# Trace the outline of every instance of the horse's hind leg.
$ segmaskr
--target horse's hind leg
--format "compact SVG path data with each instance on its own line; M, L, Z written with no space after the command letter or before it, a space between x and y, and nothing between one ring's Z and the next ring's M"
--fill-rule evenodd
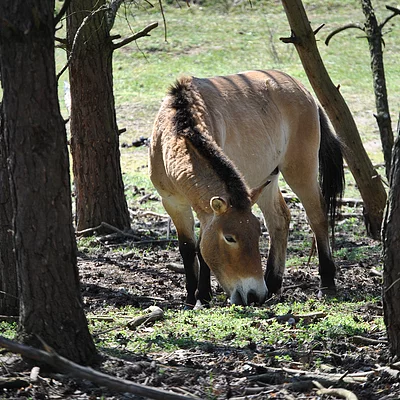
M334 279L336 270L331 253L329 241L328 226L328 218L325 209L325 205L317 178L318 170L318 164L310 162L306 165L296 165L295 170L290 171L282 171L286 181L299 198L305 209L310 224L315 236L317 245L319 261L320 286L322 293L330 294L336 291Z
M180 202L177 199L169 197L168 199L163 198L162 202L166 210L170 216L176 228L178 236L179 248L183 261L186 278L186 288L187 292L186 307L193 308L196 303L196 294L198 278L198 269L196 255L196 242L194 230L194 219L191 207L188 204Z
M269 251L265 275L265 279L268 290L268 295L279 293L281 289L285 265L290 217L290 212L283 198L278 186L278 177L277 175L264 191L257 203L263 213L268 230L270 239Z

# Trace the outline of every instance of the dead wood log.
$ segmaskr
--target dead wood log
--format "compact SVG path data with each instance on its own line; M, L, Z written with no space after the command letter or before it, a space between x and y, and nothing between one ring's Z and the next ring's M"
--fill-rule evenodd
M366 382L369 375L377 373L374 371L361 372L343 375L344 374L336 374L313 372L302 370L286 368L282 368L264 367L268 370L265 373L248 377L249 380L263 382L271 384L281 384L289 382L293 379L297 381L318 381L326 386L361 383Z
M45 346L46 351L41 350L15 342L0 336L0 346L11 352L19 354L31 360L37 361L48 364L57 370L80 379L86 379L99 385L120 393L132 393L136 395L158 400L188 400L199 399L195 396L186 396L155 388L149 387L126 380L111 376L77 364L59 355L49 346Z
M350 390L339 388L326 388L318 382L313 380L313 384L318 388L317 394L322 394L333 395L341 397L347 400L358 400L357 396L352 392Z

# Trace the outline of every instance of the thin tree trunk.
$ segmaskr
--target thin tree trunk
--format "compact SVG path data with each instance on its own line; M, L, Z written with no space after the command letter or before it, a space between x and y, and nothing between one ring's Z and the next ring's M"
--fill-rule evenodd
M17 316L19 311L17 276L16 263L14 251L14 247L12 233L12 204L11 200L7 162L6 149L4 139L4 123L2 107L2 103L0 103L0 315Z
M378 23L370 0L361 0L362 9L366 19L365 26L365 31L367 35L371 59L371 67L372 73L376 107L377 113L376 118L380 133L385 163L386 173L387 178L389 178L391 163L392 151L394 140L389 109L385 76L383 59L382 40L382 30Z
M310 82L319 100L326 111L338 136L344 144L343 149L345 158L354 177L364 202L365 211L364 215L367 231L370 236L376 239L380 238L381 225L386 201L386 193L382 183L365 150L353 118L349 109L339 91L332 82L320 56L316 43L315 36L310 25L301 0L282 0L283 5L292 31L292 37L280 39L285 42L294 44Z
M400 130L400 118L397 133L397 138L393 149L392 166L390 177L390 188L383 229L384 258L383 291L384 319L387 330L390 351L391 355L400 358L400 228Z
M77 251L72 221L69 167L65 128L58 104L54 54L54 1L40 0L3 0L0 4L0 60L3 88L4 121L6 150L9 158L10 187L13 209L13 229L18 273L20 284L20 315L19 336L24 343L41 347L40 338L64 356L79 363L89 363L95 358L96 350L89 332L81 298L76 256Z
M120 163L119 140L114 101L112 67L112 44L106 20L105 0L72 0L67 17L67 38L72 57L69 69L71 100L71 118L70 122L71 138L71 147L76 196L77 231L99 226L103 221L120 229L130 228L129 214L125 198ZM79 36L75 36L79 28Z

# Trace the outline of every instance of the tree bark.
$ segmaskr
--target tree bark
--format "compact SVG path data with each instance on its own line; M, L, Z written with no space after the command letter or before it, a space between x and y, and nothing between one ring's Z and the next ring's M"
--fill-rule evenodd
M390 351L391 355L400 358L400 228L400 130L400 118L397 133L397 138L394 145L390 178L390 188L382 233L383 233L384 255L383 290L384 320L387 330Z
M331 80L320 56L316 43L315 36L310 25L301 0L282 0L283 5L292 31L292 37L280 39L285 42L294 44L310 82L321 104L326 111L338 136L343 143L344 156L355 179L364 203L365 210L364 215L367 231L370 236L376 239L380 238L381 227L386 200L386 193L382 183L365 150L353 118L348 107L340 93Z
M13 230L18 274L20 283L20 314L19 337L24 343L41 347L40 338L62 355L79 363L90 363L97 353L89 332L81 300L76 255L77 251L72 221L69 167L65 127L58 104L54 54L54 1L40 0L3 0L0 4L0 60L3 88L4 121L6 150L9 159L10 189L13 208Z
M19 311L17 274L12 233L12 206L10 193L9 178L7 163L6 149L4 139L4 128L3 107L0 102L0 315L17 316Z
M106 0L72 0L69 8L67 20L67 38L71 59L69 68L71 101L71 118L70 122L71 138L71 147L76 195L77 230L81 231L101 224L105 222L122 230L130 227L129 214L125 198L120 163L119 138L115 110L113 90L112 61L113 48L106 20Z
M373 84L375 96L376 109L377 111L376 118L380 134L385 163L386 175L389 179L391 163L392 151L394 140L389 109L383 59L382 40L382 28L378 25L372 5L370 0L361 0L362 9L366 19L365 26L365 31L367 35L371 59L371 67L373 79Z

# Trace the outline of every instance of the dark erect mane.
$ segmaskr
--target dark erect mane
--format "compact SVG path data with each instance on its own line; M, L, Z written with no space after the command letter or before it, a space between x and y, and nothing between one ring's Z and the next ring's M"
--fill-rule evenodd
M201 110L204 110L205 106L202 98L192 81L191 77L183 77L176 82L169 90L169 94L172 98L171 107L176 111L174 119L174 123L177 135L185 137L210 164L217 175L225 184L230 198L230 202L232 206L238 209L247 209L251 204L248 188L243 178L232 162L222 151L205 130L201 122L196 120Z

